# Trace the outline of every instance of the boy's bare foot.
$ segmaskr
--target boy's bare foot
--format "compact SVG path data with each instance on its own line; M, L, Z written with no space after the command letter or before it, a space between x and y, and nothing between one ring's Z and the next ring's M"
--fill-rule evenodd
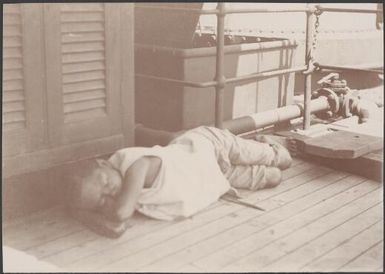
M266 167L266 176L265 174L266 183L264 186L264 188L270 188L275 187L281 183L282 179L282 174L281 170L275 167Z
M255 139L258 141L267 143L272 144L279 144L286 148L289 152L291 156L296 156L300 155L300 152L298 148L297 142L294 138L290 137L286 137L274 135L257 135Z

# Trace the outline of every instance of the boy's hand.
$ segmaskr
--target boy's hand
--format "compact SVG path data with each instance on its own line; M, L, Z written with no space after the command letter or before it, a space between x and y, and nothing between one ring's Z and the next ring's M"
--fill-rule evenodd
M105 203L100 209L100 213L106 217L108 219L112 221L115 221L116 219L116 202L111 198L106 196Z
M101 227L99 231L96 231L99 233L107 237L112 238L117 238L121 236L130 226L127 221L121 222L113 222L107 221L105 224L105 226Z
M93 231L103 236L111 238L117 238L121 236L130 226L127 220L118 222L116 221L112 221L108 219L103 215L99 213L92 212L84 210L79 209L77 210L72 210L71 212L74 217Z

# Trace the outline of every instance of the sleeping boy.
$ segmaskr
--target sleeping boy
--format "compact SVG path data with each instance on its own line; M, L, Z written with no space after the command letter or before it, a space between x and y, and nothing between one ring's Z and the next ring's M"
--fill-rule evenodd
M296 151L295 141L279 137L261 135L252 140L244 139L234 135L227 130L223 130L211 127L202 126L188 131L175 139L167 146L141 147L133 147L122 149L113 154L108 160L91 160L77 168L82 172L75 175L70 185L69 200L69 206L74 217L96 232L108 237L118 237L123 234L129 225L128 221L135 210L147 216L163 220L172 220L189 217L215 202L223 195L229 192L236 193L235 188L243 188L255 190L277 186L281 181L281 171L289 167L292 161L289 151Z

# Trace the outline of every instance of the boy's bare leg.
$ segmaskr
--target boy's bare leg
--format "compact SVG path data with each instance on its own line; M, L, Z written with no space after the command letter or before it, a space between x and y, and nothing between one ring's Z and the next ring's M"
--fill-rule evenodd
M225 174L231 185L236 188L240 188L244 189L255 190L266 188L271 188L279 185L282 179L282 173L280 169L276 167L272 167L260 165L233 165Z

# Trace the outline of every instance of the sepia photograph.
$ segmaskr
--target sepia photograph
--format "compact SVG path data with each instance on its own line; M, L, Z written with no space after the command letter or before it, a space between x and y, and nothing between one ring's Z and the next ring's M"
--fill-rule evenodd
M98 272L217 273L298 272L383 272L384 256L383 158L384 114L384 37L382 0L369 3L263 2L80 2L11 1L2 4L2 254L3 272L12 273Z

